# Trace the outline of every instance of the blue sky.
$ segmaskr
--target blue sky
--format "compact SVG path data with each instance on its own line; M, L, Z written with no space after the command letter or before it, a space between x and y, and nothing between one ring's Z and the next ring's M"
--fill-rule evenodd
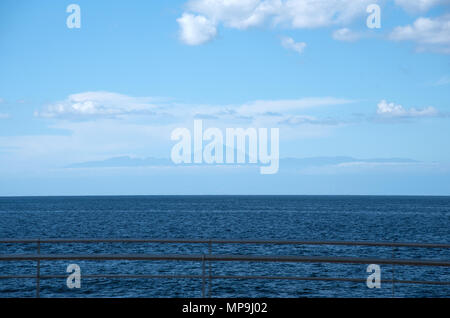
M227 0L209 1L39 1L3 0L0 6L0 195L161 194L450 194L450 0L402 0L368 1L332 0L324 2L302 0L292 1ZM308 165L283 167L283 160L278 175L261 176L254 167L177 167L152 164L127 166L128 158L169 158L174 142L169 139L174 127L192 127L194 118L200 118L207 127L278 127L280 131L280 158L343 157L347 160L308 161ZM374 2L381 7L381 28L368 29L366 6ZM81 28L68 29L66 8L73 2L81 7ZM125 158L122 166L75 167L77 163L99 162L118 157Z

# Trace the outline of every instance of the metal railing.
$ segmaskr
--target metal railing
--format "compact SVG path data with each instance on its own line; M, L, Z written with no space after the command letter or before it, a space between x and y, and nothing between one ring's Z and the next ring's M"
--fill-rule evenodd
M98 261L118 260L139 261L167 261L200 262L202 275L169 275L105 274L83 274L83 278L136 279L199 279L202 283L202 297L211 296L212 280L219 279L276 280L311 281L327 281L365 283L367 279L343 277L314 277L247 275L212 275L211 262L256 262L323 263L346 264L371 264L399 266L422 266L445 267L450 268L450 260L422 259L407 259L395 258L396 248L426 248L450 249L450 244L379 242L314 241L270 240L239 240L217 239L137 239L125 238L123 239L0 239L0 244L36 244L36 254L0 254L0 262L9 261L31 261L36 262L36 273L27 275L0 275L0 279L36 279L36 297L40 297L40 281L44 279L66 278L68 275L41 275L41 261L81 260ZM212 254L212 248L213 244L219 245L224 244L282 245L361 246L383 247L392 248L392 258L334 257L286 255L246 255ZM205 244L208 248L208 253L196 254L63 254L41 254L41 244L65 244L67 243L89 244L94 243L138 243L187 244ZM395 280L393 269L391 279L380 281L392 283L392 296L394 296L394 284L413 284L450 285L450 281L406 280ZM207 263L209 266L207 275L206 270ZM206 293L206 285L208 285L208 293Z

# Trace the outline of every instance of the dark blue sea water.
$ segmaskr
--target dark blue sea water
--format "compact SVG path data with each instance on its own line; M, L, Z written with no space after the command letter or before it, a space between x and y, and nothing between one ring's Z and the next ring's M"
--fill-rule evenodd
M370 241L446 243L450 242L450 197L321 196L100 196L86 197L32 197L0 198L0 238L183 238ZM365 283L343 282L247 280L230 280L218 279L212 281L211 296L217 297L389 297L393 295L392 284L383 281L380 289L369 289ZM112 279L86 278L82 276L81 289L68 289L65 278L41 280L41 297L201 297L202 280L176 279ZM97 261L42 261L41 275L66 275L67 264L76 263L81 267L82 274L146 274L159 275L186 274L201 275L202 268L199 262ZM267 263L227 263L212 263L211 270L213 275L257 275L367 278L366 265ZM229 245L213 245L213 254L295 255L350 256L388 258L392 257L392 248L382 247ZM173 254L208 253L208 245L173 244L104 243L100 244L42 244L40 253L140 253ZM395 266L395 279L450 281L450 268ZM450 286L415 285L395 284L394 292L395 297L450 297ZM0 279L0 297L33 297L35 293L35 279ZM394 257L421 259L450 259L450 250L441 249L396 248ZM36 264L32 262L0 262L0 275L36 274ZM21 253L35 253L36 245L0 244L0 254ZM391 280L393 272L393 266L381 265L381 280Z

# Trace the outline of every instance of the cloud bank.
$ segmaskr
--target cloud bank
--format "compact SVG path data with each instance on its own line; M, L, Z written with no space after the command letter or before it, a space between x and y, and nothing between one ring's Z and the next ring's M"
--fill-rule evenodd
M189 45L198 45L206 42L217 36L217 29L219 25L229 28L242 30L263 25L280 26L293 29L316 28L334 25L343 25L351 22L357 17L362 16L365 12L367 5L378 2L377 0L333 0L323 1L301 0L219 0L215 1L205 0L191 0L186 3L186 10L177 21L180 28L180 40Z
M48 105L41 110L34 112L36 116L41 117L68 120L74 120L119 119L132 116L139 117L150 117L167 120L171 122L178 122L193 118L206 119L237 120L256 121L262 119L273 121L287 119L304 110L327 106L335 106L353 103L354 100L331 97L310 97L287 100L258 100L236 105L192 105L165 101L150 97L134 97L116 93L101 91L97 92L86 92L69 95L65 100Z
M210 41L216 37L220 26L233 29L244 30L254 27L268 26L273 28L278 27L284 29L309 29L334 26L342 27L332 32L332 38L339 41L353 42L359 40L364 34L349 29L348 25L359 18L364 18L367 14L366 9L369 4L383 4L380 0L330 0L324 1L304 0L191 0L185 4L185 10L177 20L179 27L179 38L184 44L193 46L203 44ZM418 51L431 51L437 53L450 54L450 15L444 15L437 18L418 17L412 25L398 26L391 32L388 38L395 41L412 41L416 43ZM394 4L411 13L424 13L436 6L450 4L450 0L395 0ZM292 38L283 38L282 43L283 47L302 53L306 45L304 42L296 43Z
M130 114L151 113L159 107L151 103L152 98L138 98L116 93L101 91L95 92L86 92L69 95L67 99L47 106L43 111L34 114L41 117L60 118L62 117L67 118L104 117L110 118Z

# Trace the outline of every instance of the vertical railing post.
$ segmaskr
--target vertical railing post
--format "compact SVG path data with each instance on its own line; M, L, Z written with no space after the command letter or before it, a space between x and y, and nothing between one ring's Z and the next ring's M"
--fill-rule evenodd
M212 267L211 260L209 260L209 274L208 291L208 297L211 298L212 282ZM213 255L212 254L212 243L210 239L208 246L208 248L209 256Z
M395 286L394 282L395 278L395 264L393 264L392 267L392 296L394 299L395 295ZM392 249L392 260L394 260L395 256L395 246L393 246Z
M36 278L36 298L39 298L40 296L40 259L37 260ZM37 254L40 255L40 239L38 239L37 244Z
M205 298L205 257L206 256L202 255L202 298Z

